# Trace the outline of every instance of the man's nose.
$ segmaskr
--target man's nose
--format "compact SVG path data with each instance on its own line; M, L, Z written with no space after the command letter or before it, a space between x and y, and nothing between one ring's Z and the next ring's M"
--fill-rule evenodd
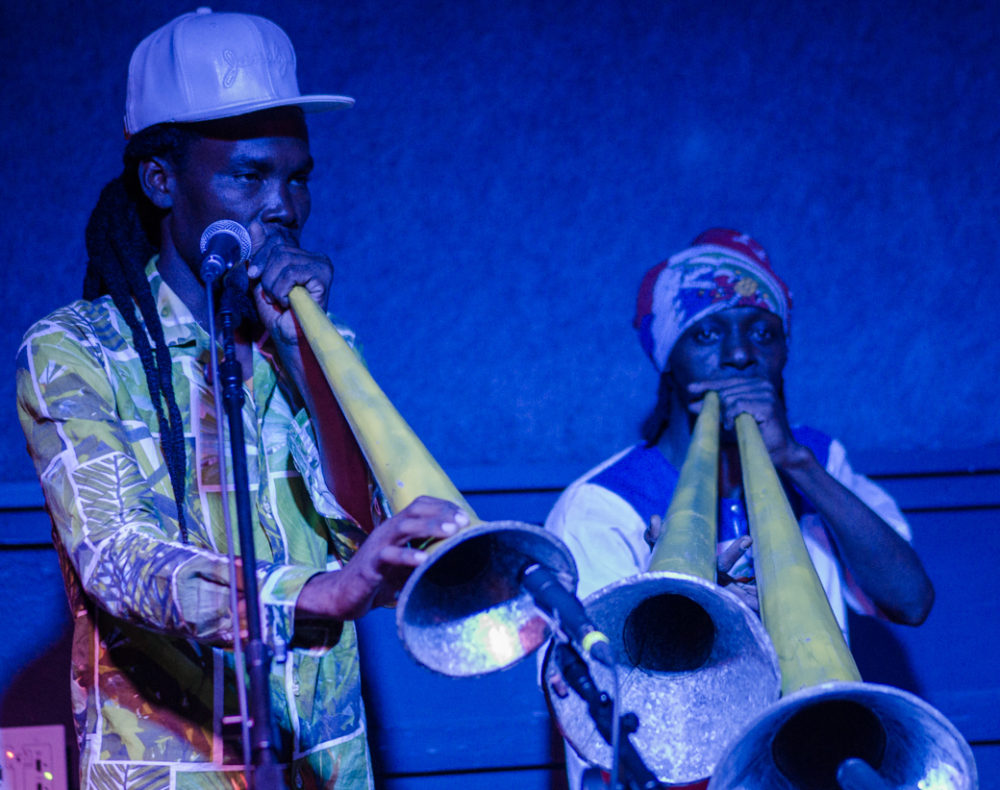
M755 359L753 347L748 338L739 332L731 332L725 337L722 346L721 365L741 370L748 368L754 363Z
M275 183L268 192L265 207L260 218L265 222L276 223L287 226L295 226L297 222L297 208L287 184Z

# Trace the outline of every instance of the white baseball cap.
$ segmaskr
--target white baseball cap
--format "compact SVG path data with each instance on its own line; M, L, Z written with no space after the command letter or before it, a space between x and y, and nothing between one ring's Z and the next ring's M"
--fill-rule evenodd
M124 124L127 137L155 124L169 122L195 122L231 117L282 106L298 106L309 112L349 108L355 103L351 97L336 95L300 95L296 76L296 56L289 38L280 27L260 16L236 13L212 13L210 8L200 8L194 12L177 17L145 38L134 51L129 66Z

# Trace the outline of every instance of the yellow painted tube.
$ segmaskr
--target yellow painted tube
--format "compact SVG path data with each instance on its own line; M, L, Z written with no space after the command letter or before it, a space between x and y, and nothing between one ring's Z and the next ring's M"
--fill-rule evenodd
M696 576L711 582L716 581L716 557L718 498L719 404L717 392L709 391L705 396L702 408L694 427L691 441L680 472L678 482L663 523L663 530L650 558L649 571L668 571Z
M470 515L470 525L481 523L470 506L380 388L361 361L304 288L297 286L290 291L289 299L301 327L380 487L395 514L422 494L449 501L463 508Z
M753 550L754 564L763 623L771 638L777 653L782 676L782 695L829 681L861 682L861 677L833 613L807 551L800 530L753 417L744 413L735 418Z

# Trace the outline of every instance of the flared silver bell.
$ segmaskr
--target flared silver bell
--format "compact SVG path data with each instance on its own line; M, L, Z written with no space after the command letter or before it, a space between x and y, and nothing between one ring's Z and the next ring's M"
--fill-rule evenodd
M836 771L849 758L860 758L874 770L887 787L929 790L975 790L978 786L977 771L970 747L953 725L924 700L897 688L876 684L834 681L803 689L785 697L753 722L719 761L708 790L840 790Z
M432 547L430 557L411 574L397 601L397 630L404 647L416 661L437 672L454 677L482 675L510 666L542 646L552 633L548 622L518 582L522 569L535 562L550 568L573 590L577 581L577 570L570 552L556 536L536 526L510 520L472 525Z
M595 626L608 636L618 665L622 713L635 712L641 724L631 739L642 760L662 783L685 784L708 776L732 739L778 698L780 690L778 663L773 647L757 616L732 593L698 576L661 571L634 576L609 585L586 598L585 607ZM584 702L573 693L561 698L552 683L552 655L546 657L546 691L564 736L583 759L607 769L611 767L611 748L595 728ZM600 690L613 694L612 671L588 659L591 673Z

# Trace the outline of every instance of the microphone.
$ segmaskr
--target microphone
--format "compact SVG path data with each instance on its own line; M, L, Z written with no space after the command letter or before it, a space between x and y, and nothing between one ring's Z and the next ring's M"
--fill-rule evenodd
M251 242L248 230L239 223L232 220L223 219L211 223L202 234L200 241L200 249L202 256L200 274L203 281L207 283L212 282L232 267L248 258L251 250Z
M566 643L560 642L554 646L554 657L561 676L574 691L590 706L598 706L610 704L610 698L597 687L587 665L582 659L574 648Z
M555 619L561 631L584 653L600 663L610 667L615 666L608 637L596 628L587 615L582 604L576 596L564 588L553 571L537 563L525 566L520 575L520 583L532 596L537 606Z

